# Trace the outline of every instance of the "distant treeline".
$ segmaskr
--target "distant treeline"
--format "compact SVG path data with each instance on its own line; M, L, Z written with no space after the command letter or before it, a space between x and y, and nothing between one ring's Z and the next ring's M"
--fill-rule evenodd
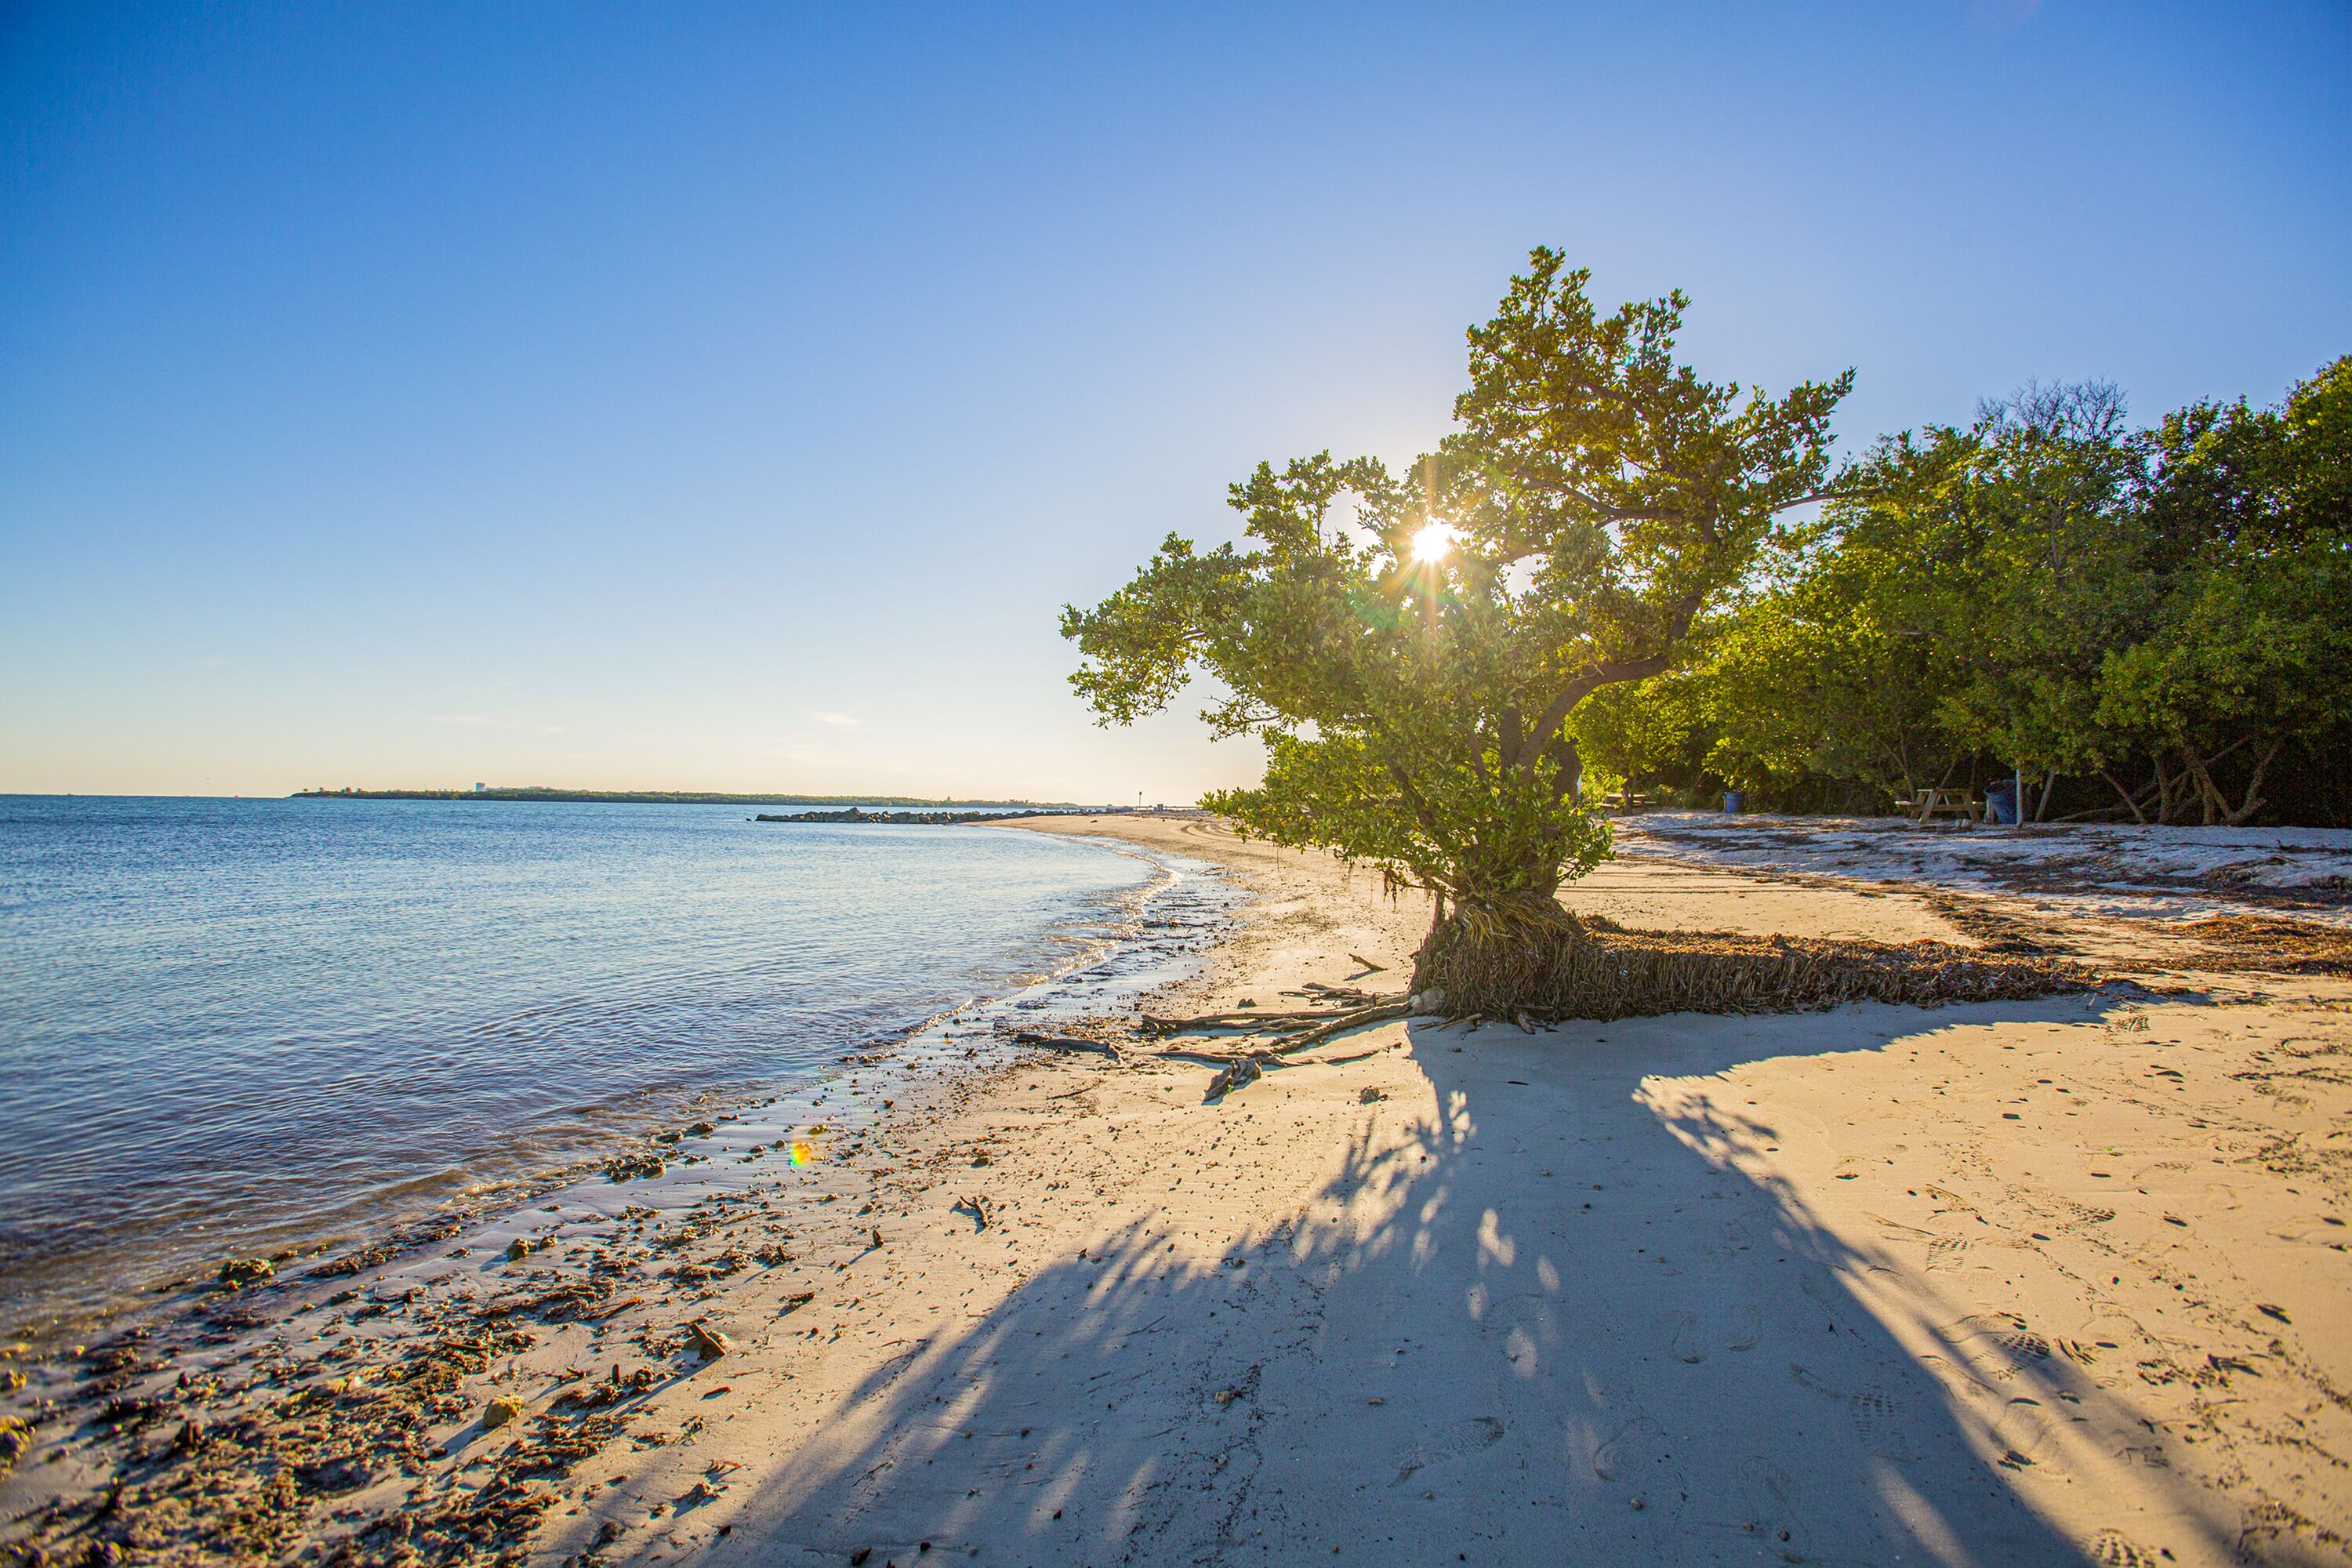
M324 788L297 792L291 798L310 799L440 800L742 805L791 805L814 806L873 805L943 808L987 806L1039 809L1078 809L1070 803L1042 803L1016 800L994 801L946 800L873 795L813 795L677 791L599 791L530 786L457 790Z
M1885 437L1845 476L1817 525L1799 531L1730 609L1705 626L1681 667L1654 679L1602 688L1571 721L1594 791L1625 783L1696 803L1728 786L1785 809L1875 810L1926 786L1981 786L2024 773L2026 818L2352 825L2352 358L2347 356L2266 408L2201 401L2134 429L2116 388L2099 384L2036 388L1980 406L1972 423Z
M1108 813L1078 807L1038 807L1007 810L932 810L868 811L853 807L843 810L812 811L791 815L760 814L755 820L764 823L826 824L876 824L940 826L1002 823L1040 816L1125 814L1124 809Z

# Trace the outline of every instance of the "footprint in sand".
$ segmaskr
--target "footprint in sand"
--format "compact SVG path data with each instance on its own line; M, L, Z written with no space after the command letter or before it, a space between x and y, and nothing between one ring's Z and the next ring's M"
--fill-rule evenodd
M1945 1337L1967 1364L1971 1373L1980 1380L1998 1383L2011 1380L2029 1364L2047 1360L2053 1352L2047 1338L2031 1330L2023 1320L2004 1313L1974 1315L1956 1321L1942 1331Z
M1850 1393L1828 1384L1800 1364L1790 1363L1792 1379L1810 1391L1846 1406L1852 1416L1859 1440L1867 1450L1879 1457L1900 1461L1915 1460L1903 1403L1894 1395L1873 1388Z
M2068 1199L2053 1199L2050 1206L2064 1217L2063 1224L2066 1227L2101 1224L2112 1221L2116 1215L2116 1211L2110 1207L2088 1205Z
M1503 1437L1506 1428L1502 1420L1489 1416L1482 1416L1438 1429L1407 1450L1400 1458L1400 1468L1393 1484L1401 1484L1422 1469L1492 1447Z
M1930 1184L1921 1187L1920 1193L1937 1203L1942 1211L1971 1215L1978 1212L1976 1206L1964 1197L1947 1189Z
M2086 1543L2085 1553L2091 1562L2104 1568L2161 1568L2161 1559L2157 1552L2134 1542L2117 1530L2106 1529L2099 1531Z
M2061 1420L2038 1400L2021 1396L2012 1398L1993 1424L1992 1445L2002 1451L1999 1462L2017 1471L2031 1468L2053 1476L2063 1476L2063 1449L2053 1435Z
M2021 1327L2015 1330L1994 1335L1994 1342L2020 1360L2046 1360L2052 1352L2049 1342L2042 1336Z
M1605 1482L1612 1482L1630 1472L1636 1480L1643 1479L1664 1453L1665 1430L1657 1421L1646 1415L1635 1415L1618 1427L1609 1438L1593 1450L1589 1460L1594 1475Z
M1969 1246L1969 1239L1960 1237L1940 1237L1929 1243L1926 1268L1932 1271L1939 1268L1950 1268L1959 1267L1965 1260L1965 1255Z
M1901 1403L1891 1394L1867 1390L1846 1395L1859 1437L1866 1449L1881 1458L1908 1462L1917 1457L1911 1444Z
M1912 1241L1932 1244L1937 1238L1936 1233L1906 1225L1870 1211L1862 1211L1864 1218L1878 1226L1885 1239L1895 1241Z
M1734 1352L1753 1350L1760 1331L1760 1315L1753 1304L1740 1303L1727 1312L1711 1314L1712 1321L1686 1313L1679 1322L1670 1349L1684 1363L1694 1364L1703 1363L1717 1346Z

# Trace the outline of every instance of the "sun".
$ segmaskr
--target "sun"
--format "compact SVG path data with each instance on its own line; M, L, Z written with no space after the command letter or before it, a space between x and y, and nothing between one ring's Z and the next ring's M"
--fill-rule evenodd
M1414 533L1412 540L1412 557L1417 563L1433 563L1443 560L1450 552L1458 536L1457 531L1448 524L1439 521L1432 521Z

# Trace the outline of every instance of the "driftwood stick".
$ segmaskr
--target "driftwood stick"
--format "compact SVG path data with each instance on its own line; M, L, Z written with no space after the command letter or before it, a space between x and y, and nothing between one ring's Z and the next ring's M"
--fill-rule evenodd
M1214 1077L1204 1093L1203 1103L1213 1103L1229 1092L1241 1088L1261 1077L1264 1068L1256 1057L1242 1057L1229 1061Z
M1117 1058L1117 1047L1108 1042L1079 1037L1061 1036L1049 1036L1032 1031L1021 1031L1013 1036L1016 1044L1059 1050L1096 1052Z
M1286 1055L1303 1049L1339 1034L1361 1026L1408 1016L1412 1011L1410 1000L1400 1000L1357 1009L1328 1020L1321 1026L1286 1038L1273 1047L1276 1055Z
M1294 1026L1301 1023L1326 1020L1334 1016L1327 1010L1271 1010L1217 1013L1174 1018L1147 1017L1140 1020L1140 1026L1148 1032L1165 1033L1194 1028L1244 1026L1262 1024Z

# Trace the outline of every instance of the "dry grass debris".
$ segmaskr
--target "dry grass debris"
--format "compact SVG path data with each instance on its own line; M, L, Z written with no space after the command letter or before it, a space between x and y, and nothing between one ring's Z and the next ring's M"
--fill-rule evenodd
M1440 994L1427 1007L1451 1016L1608 1019L1675 1013L1749 1014L1820 1010L1860 1000L1921 1006L2021 999L2086 988L2095 977L2080 965L2032 954L1992 952L1934 942L1891 943L1816 938L1763 937L1727 931L1633 931L1597 916L1580 921L1581 935L1466 938L1449 926L1436 933L1423 969L1424 994Z

